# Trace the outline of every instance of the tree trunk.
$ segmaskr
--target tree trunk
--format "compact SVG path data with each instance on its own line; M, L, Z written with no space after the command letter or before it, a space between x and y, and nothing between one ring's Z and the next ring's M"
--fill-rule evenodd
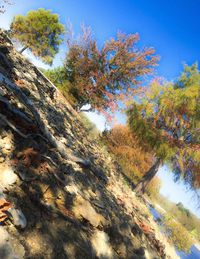
M28 47L26 46L24 47L19 51L21 55Z
M137 185L135 189L135 192L138 194L143 194L145 191L147 186L154 177L158 171L159 167L161 163L161 159L159 158L154 164L142 178Z

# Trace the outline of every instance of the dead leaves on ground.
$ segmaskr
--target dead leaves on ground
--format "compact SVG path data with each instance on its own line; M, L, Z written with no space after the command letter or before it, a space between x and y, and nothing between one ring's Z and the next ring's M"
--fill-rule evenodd
M0 198L0 223L5 221L8 217L7 213L6 212L12 207L11 203L10 203L3 198Z
M41 156L38 151L31 147L26 149L25 149L22 151L17 153L15 158L12 161L12 165L17 166L21 164L22 165L29 168L31 166L36 167L40 166L41 162Z

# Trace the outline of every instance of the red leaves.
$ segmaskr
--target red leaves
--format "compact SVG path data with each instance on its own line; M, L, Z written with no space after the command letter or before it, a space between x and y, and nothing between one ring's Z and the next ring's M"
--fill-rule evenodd
M16 80L15 79L15 84L19 86L24 86L25 84L24 80L20 79Z
M8 209L12 207L12 205L3 198L1 198L0 201L0 222L4 222L8 217L9 216L5 213L9 210Z
M26 149L21 152L19 152L17 156L19 160L15 159L14 161L13 159L13 164L17 165L19 162L20 160L24 166L29 167L32 165L34 166L38 166L39 165L41 161L41 157L39 153L31 147Z
M80 107L86 104L90 104L92 108L101 111L103 110L111 114L118 108L118 96L122 93L132 97L133 93L132 89L136 90L141 83L142 77L152 72L154 66L157 64L158 58L154 53L155 51L151 48L144 48L140 50L135 46L139 38L138 34L132 34L128 35L122 34L118 34L116 39L112 39L106 42L103 47L99 50L96 40L91 37L90 31L87 31L87 37L83 36L77 41L69 40L69 51L67 55L65 68L68 74L68 78L72 85L74 93Z
M140 222L139 221L139 226L145 234L150 233L154 232L153 231L151 227L143 222L144 223Z

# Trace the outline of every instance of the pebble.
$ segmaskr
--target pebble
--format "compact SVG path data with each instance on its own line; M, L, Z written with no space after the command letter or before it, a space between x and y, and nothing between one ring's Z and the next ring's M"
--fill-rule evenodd
M23 213L20 209L10 208L8 211L9 213L12 217L13 224L18 227L21 227L23 230L27 225L27 221Z
M3 163L5 161L5 157L1 156L3 157L0 157L0 163Z
M4 227L0 226L0 258L3 259L23 259L25 254L25 251L23 246L17 240L16 243Z
M16 182L18 177L17 176L14 172L13 168L7 165L0 165L0 184L1 184L3 188L8 188L8 187Z
M4 147L6 150L11 150L12 146L10 143L6 143Z

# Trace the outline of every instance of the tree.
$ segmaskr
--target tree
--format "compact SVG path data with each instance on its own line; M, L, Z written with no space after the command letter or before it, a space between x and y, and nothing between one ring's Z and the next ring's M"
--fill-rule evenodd
M136 134L133 134L130 129L126 126L120 125L115 125L111 130L103 134L103 139L109 150L115 156L121 167L125 175L136 185L146 171L151 167L152 159L153 155L149 152L145 152L142 148L137 138Z
M91 31L87 28L83 28L82 36L78 40L70 39L67 41L69 50L66 59L65 66L67 78L72 85L73 93L78 101L77 110L80 110L84 105L89 104L91 105L90 111L95 109L101 112L110 111L112 112L117 106L117 100L133 95L145 76L150 74L157 63L158 57L153 53L155 52L153 48L148 48L138 49L136 45L139 39L138 34L133 34L127 35L118 33L117 39L112 39L106 42L102 47L98 47L97 41L91 36Z
M164 226L165 226L168 237L172 242L178 249L179 250L184 251L188 253L190 250L190 249L194 242L191 235L186 229L185 227L181 225L178 221L171 216L169 215L165 215L164 220Z
M59 22L59 18L57 14L53 14L50 10L39 9L37 10L33 10L28 12L25 16L19 15L15 16L10 26L11 30L11 37L15 40L19 41L23 47L21 51L22 53L26 49L28 49L37 57L41 58L42 61L48 64L52 64L54 56L58 53L59 47L63 40L62 38L64 31L64 26Z
M43 72L52 83L59 89L70 104L74 107L77 105L77 100L74 96L72 87L69 81L67 80L65 70L63 66L55 68L46 70L42 69L39 69L43 71Z
M153 198L156 199L158 196L159 195L162 184L162 182L160 178L155 176L151 181L147 187L147 191L148 195L149 195Z
M156 174L161 163L164 162L168 163L174 173L176 181L182 177L191 188L198 188L200 185L200 124L200 73L196 64L192 66L185 66L184 70L177 82L160 84L156 80L145 93L143 97L140 101L134 103L127 113L130 127L140 140L140 142L146 149L154 152L156 157L155 162L151 169L145 174L136 188L136 192L143 192L150 181Z
M156 199L158 204L170 215L173 215L174 219L178 222L185 228L187 229L188 233L190 233L192 237L196 238L199 242L200 240L200 219L194 214L186 208L180 203L176 204L169 200L164 196L160 194L159 194ZM194 240L193 243L195 242Z

